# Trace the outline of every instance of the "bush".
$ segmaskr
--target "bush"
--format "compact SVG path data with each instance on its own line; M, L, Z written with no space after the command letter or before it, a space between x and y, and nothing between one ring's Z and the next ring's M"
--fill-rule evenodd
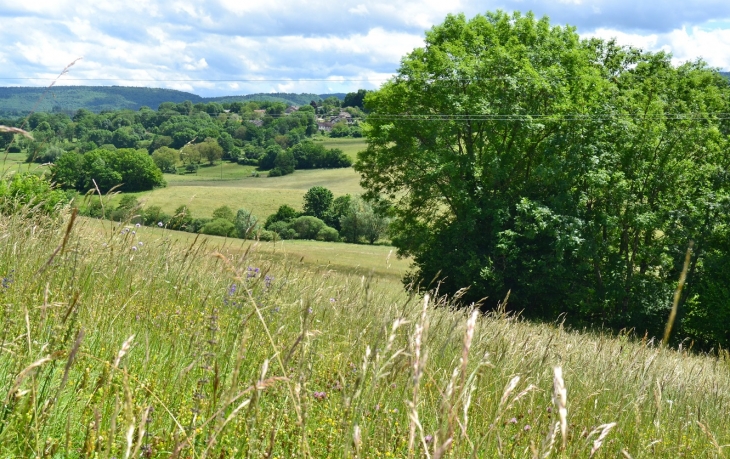
M143 210L143 221L144 225L149 226L157 226L161 221L163 226L167 226L170 220L170 216L162 211L161 207L157 206L151 206Z
M268 226L268 230L277 233L281 239L287 240L288 239L293 239L297 238L296 231L289 226L289 223L282 221L277 221Z
M233 223L228 220L222 218L218 218L211 221L203 226L200 231L203 234L229 237L234 236L235 232L235 227Z
M320 231L327 226L324 222L318 218L311 216L303 216L296 219L290 223L290 227L297 233L297 238L302 239L309 239L313 240L316 239Z
M47 179L30 174L22 174L18 173L7 179L0 179L0 213L10 214L15 212L24 206L34 207L45 213L50 214L69 202L69 196L61 190L55 188Z
M317 240L329 242L339 242L339 234L336 229L331 227L326 226L320 230L317 235Z
M269 215L264 226L265 228L270 230L273 223L278 222L283 222L288 223L300 216L299 212L298 212L290 206L285 204L280 206L275 214Z
M279 237L278 233L271 231L266 230L262 230L260 231L254 235L257 240L269 242L270 241L275 241L279 239Z

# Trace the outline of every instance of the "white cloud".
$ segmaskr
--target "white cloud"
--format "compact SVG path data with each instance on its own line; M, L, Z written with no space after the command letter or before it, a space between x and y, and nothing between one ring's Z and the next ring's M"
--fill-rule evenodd
M730 71L730 2L719 0L640 2L633 0L427 0L346 0L338 3L330 0L269 0L262 2L239 0L140 0L129 2L114 0L0 0L0 42L11 44L0 52L4 77L40 77L52 79L73 59L84 57L65 78L76 84L143 84L190 90L206 95L274 91L312 92L349 91L361 87L376 88L398 68L401 57L422 44L424 31L443 20L447 14L463 12L468 16L496 9L534 11L537 16L549 15L555 24L574 24L583 36L616 37L619 42L651 50L670 50L677 63L702 57L710 64ZM179 82L186 79L232 80L218 83ZM105 78L110 81L72 80ZM0 80L0 86L14 81Z
M355 7L348 9L348 12L358 15L365 15L369 13L368 9L367 8L364 4L360 4Z

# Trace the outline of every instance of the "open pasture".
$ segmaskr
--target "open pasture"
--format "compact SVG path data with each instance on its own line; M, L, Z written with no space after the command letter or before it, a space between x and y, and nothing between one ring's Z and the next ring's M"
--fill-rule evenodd
M329 188L335 196L347 194L359 194L363 191L359 184L359 175L351 168L336 169L299 170L293 174L275 178L261 177L244 177L237 180L220 181L212 180L190 180L188 176L165 175L169 187L138 194L138 199L145 202L147 206L158 205L167 213L172 213L180 205L187 205L196 217L209 217L215 208L226 205L234 210L244 208L253 212L258 218L263 219L277 210L284 203L300 210L303 203L302 199L307 190L314 186L323 186ZM181 181L178 177L184 177Z

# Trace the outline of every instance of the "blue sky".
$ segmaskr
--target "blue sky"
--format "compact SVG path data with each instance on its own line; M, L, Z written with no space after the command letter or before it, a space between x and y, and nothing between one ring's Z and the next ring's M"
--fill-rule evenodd
M446 14L464 12L468 17L493 9L532 11L539 16L548 15L553 23L575 25L581 35L615 39L648 50L669 50L677 63L700 58L723 70L730 70L730 0L705 0L501 0L388 0L355 1L339 0L218 0L204 1L182 0L112 0L0 0L0 86L47 85L67 64L82 56L58 84L122 85L163 87L188 91L207 96L243 94L258 92L344 92L377 87L397 69L401 56L421 45L425 30L443 21Z

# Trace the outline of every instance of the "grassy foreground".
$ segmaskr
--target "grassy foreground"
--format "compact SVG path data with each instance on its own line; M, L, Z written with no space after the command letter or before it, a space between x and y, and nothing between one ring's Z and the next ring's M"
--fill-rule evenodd
M277 457L655 457L719 457L730 440L730 357L694 356L645 342L572 332L559 326L530 324L498 314L480 315L451 309L445 299L430 301L403 293L396 281L354 276L284 258L274 258L255 247L242 251L198 242L175 242L176 234L152 228L102 230L81 221L67 233L67 223L15 217L0 218L0 302L2 309L0 348L0 457Z

